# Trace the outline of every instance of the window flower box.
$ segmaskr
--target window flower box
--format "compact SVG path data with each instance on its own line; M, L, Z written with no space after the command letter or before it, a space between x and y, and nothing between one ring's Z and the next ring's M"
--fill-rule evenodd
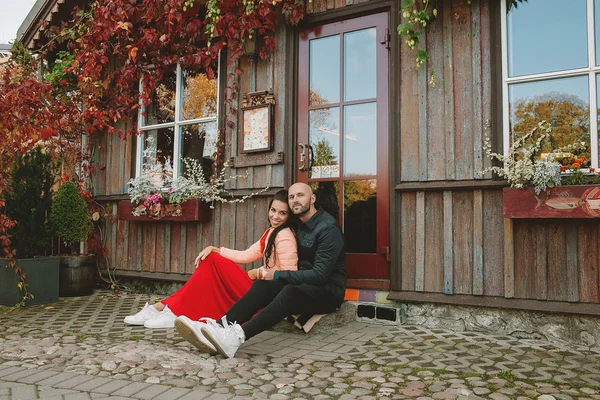
M600 185L579 185L577 186L562 186L553 188L536 195L534 188L530 187L521 189L511 188L503 188L503 212L504 218L600 218Z
M118 205L118 215L120 220L141 221L208 221L210 217L210 206L205 202L199 199L191 199L175 204L159 203L151 204L148 208L142 203L136 204L126 200L120 201Z

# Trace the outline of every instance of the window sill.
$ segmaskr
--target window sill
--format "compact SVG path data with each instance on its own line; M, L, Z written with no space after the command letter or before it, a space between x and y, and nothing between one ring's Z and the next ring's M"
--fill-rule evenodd
M600 218L600 185L581 185L579 186L563 186L551 189L547 192L544 191L537 195L532 187L522 189L508 188L503 188L503 212L504 218L586 218Z
M183 202L179 204L163 205L156 216L144 215L134 215L134 211L144 205L131 203L129 200L120 201L118 205L118 212L119 220L132 221L176 221L180 222L185 221L208 221L210 218L210 208L208 204L198 199L191 199Z

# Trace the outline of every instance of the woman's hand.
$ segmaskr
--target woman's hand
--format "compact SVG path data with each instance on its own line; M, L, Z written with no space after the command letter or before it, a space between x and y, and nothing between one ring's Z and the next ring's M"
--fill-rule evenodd
M268 269L264 271L263 272L261 275L261 279L264 280L272 280L274 279L274 275L275 269Z
M220 249L216 247L212 246L208 246L200 252L195 261L195 264L196 268L198 267L200 262L204 260L211 252L215 252L220 253Z
M259 279L258 278L258 269L252 269L247 272L250 279L255 280Z

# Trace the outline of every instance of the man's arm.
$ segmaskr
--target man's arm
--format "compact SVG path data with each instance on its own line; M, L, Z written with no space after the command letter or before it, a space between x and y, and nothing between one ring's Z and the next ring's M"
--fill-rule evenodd
M323 231L318 239L317 248L314 265L312 269L295 271L276 271L274 278L283 280L291 284L297 285L305 283L311 285L322 286L327 282L330 275L333 271L340 254L343 250L343 239L340 231L338 227L332 226Z

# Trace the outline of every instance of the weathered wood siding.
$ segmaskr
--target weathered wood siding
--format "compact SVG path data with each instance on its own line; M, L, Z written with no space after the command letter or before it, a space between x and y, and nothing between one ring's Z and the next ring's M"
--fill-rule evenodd
M393 219L392 224L394 256L391 266L392 291L477 296L485 296L565 302L599 303L599 225L597 221L505 220L502 215L502 191L498 188L485 188L491 177L477 173L490 165L483 151L484 135L500 138L500 65L499 50L499 6L494 1L481 1L468 5L465 0L444 0L439 2L438 17L423 39L430 57L426 64L418 70L415 65L415 53L409 50L401 40L395 41L399 81L393 115L399 115L399 127L392 139L398 152L392 159L396 191L392 196ZM435 88L428 84L431 72L435 72Z
M122 140L116 135L105 135L98 140L94 164L99 168L94 178L94 191L102 200L113 217L106 220L106 243L110 265L124 271L155 272L178 274L191 274L194 269L193 262L200 250L209 245L222 246L239 249L244 249L259 239L268 225L267 210L270 197L263 195L256 196L242 203L230 204L216 204L209 222L149 222L119 221L117 217L117 200L126 198L127 184L133 173L135 137ZM235 109L240 109L243 93L272 89L276 98L274 152L287 152L291 138L285 112L288 72L285 67L288 47L294 44L287 41L288 33L284 28L278 36L276 51L268 59L251 62L243 56L239 62L227 66L226 74L227 86L231 87L235 79L239 80L240 90L230 105ZM239 189L248 192L268 187L274 190L287 186L284 164L231 169L231 175L241 175L227 187L234 192ZM226 136L225 160L237 155L238 134L234 133ZM233 72L238 65L244 70L243 75L239 79ZM232 131L237 132L240 126L240 119ZM292 159L291 154L285 154L288 159Z

